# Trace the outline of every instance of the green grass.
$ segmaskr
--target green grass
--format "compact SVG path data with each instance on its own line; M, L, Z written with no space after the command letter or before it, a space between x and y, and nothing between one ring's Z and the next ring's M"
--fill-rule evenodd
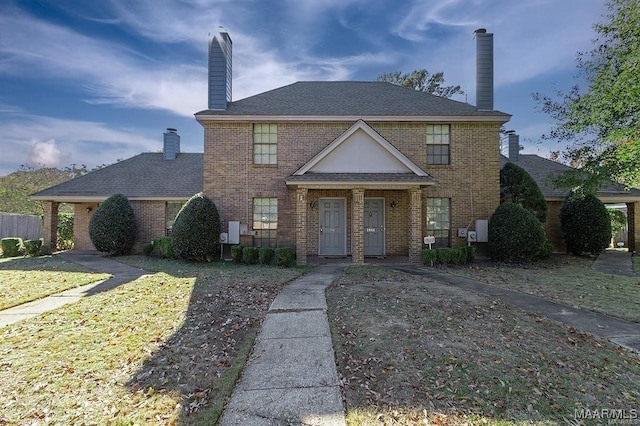
M0 328L0 407L4 407L0 419L9 424L215 424L250 352L258 328L272 300L283 285L301 274L304 270L249 267L221 263L199 264L131 257L117 259L156 272L111 290L97 294L35 318Z
M52 256L43 256L41 257L20 257L0 259L0 310L15 306L72 288L108 279L110 274L95 273L74 263L67 262L58 257Z
M489 284L539 296L554 301L578 308L602 313L630 321L640 322L640 278L614 275L596 271L591 268L593 260L589 258L564 255L555 255L551 258L532 265L519 265L478 263L466 267L448 268L438 271L465 277Z
M426 278L380 268L350 268L332 285L327 294L331 327L339 373L343 384L349 425L411 425L426 424L459 425L573 424L576 409L606 407L629 410L637 408L640 401L640 359L637 355L603 340L518 309L500 301Z
M636 274L640 275L640 259L639 255L634 255L636 256L632 256L633 265L633 269Z

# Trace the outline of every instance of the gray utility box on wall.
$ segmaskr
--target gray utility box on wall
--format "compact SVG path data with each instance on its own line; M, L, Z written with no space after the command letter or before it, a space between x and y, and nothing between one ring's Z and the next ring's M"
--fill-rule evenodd
M238 221L229 221L228 224L228 239L227 244L239 244L240 242L240 222Z
M479 242L488 242L488 220L476 220L475 224L476 236L476 241Z

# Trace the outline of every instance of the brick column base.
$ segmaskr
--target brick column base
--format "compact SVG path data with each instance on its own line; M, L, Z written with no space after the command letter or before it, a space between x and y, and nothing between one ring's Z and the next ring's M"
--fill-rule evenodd
M43 202L44 218L44 241L42 249L42 253L49 254L57 250L57 231L59 203L57 202Z
M408 221L409 227L408 231L409 239L409 260L413 263L418 263L421 261L422 239L422 193L421 189L409 189L409 216Z
M301 188L296 190L296 247L296 259L297 265L307 265L307 198L308 190L305 188Z
M352 224L351 228L352 242L352 263L357 264L364 264L364 189L352 189Z

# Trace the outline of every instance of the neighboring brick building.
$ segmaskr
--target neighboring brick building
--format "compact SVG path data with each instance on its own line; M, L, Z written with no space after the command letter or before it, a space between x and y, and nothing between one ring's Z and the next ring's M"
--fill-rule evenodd
M486 234L486 223L499 203L499 129L511 116L493 109L493 61L492 34L477 30L477 106L381 82L300 82L234 102L231 98L231 39L225 32L212 38L209 51L209 109L195 114L204 129L204 154L181 154L174 149L173 160L161 160L161 154L141 154L158 156L158 164L143 167L175 167L186 156L200 156L200 181L175 189L171 199L165 185L173 171L164 170L165 179L126 176L125 181L107 182L117 167L140 167L130 159L34 195L34 199L43 200L49 213L62 201L76 203L76 248L90 247L86 234L87 210L113 193L122 193L131 199L140 225L139 243L164 234L170 215L167 200L182 201L202 190L215 202L220 213L223 233L239 231L242 244L295 247L298 264L306 264L308 256L351 256L353 263L363 263L366 257L407 256L416 263L426 235L436 237L436 246L466 245L465 232L477 229L480 241ZM150 191L155 182L156 196L133 195L129 188L136 185L135 191ZM52 216L46 217L45 229L55 229ZM93 189L92 198L82 195L87 184ZM98 186L101 180L105 189L92 188L91 177ZM165 142L165 156L174 146ZM64 199L61 190L73 195Z
M561 228L560 211L563 202L570 190L555 187L552 180L562 173L572 169L568 166L536 155L527 155L519 154L519 136L512 133L509 137L509 157L501 157L501 168L508 162L512 162L527 171L536 182L547 202L548 214L544 226L547 237L552 243L556 252L566 252L566 245ZM622 210L627 215L627 232L622 241L630 251L636 251L640 246L640 190L612 183L607 183L596 192L597 197L606 205Z

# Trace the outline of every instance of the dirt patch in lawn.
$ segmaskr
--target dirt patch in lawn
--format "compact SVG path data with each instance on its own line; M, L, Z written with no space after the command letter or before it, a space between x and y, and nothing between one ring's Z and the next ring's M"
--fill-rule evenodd
M428 422L439 424L494 424L515 421L555 424L573 420L587 410L607 408L625 410L628 414L640 404L640 360L638 356L607 342L517 309L506 304L428 279L382 268L352 267L329 288L327 296L337 361L344 388L349 424L424 424Z
M152 273L112 290L95 295L33 319L0 329L0 424L215 424L250 351L257 330L277 292L290 280L300 275L303 270L253 267L216 263L204 265L169 261L147 260L141 257L126 259L128 263L150 270L167 271Z

